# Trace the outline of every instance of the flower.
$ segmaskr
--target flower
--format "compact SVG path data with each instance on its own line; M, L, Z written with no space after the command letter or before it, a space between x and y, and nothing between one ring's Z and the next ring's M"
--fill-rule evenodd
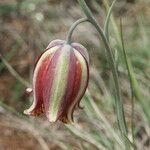
M33 93L34 99L33 103L30 108L24 111L25 114L35 116L44 113L50 122L55 122L59 120L65 123L69 123L73 122L73 113L76 105L78 105L84 94L86 90L88 84L89 76L89 57L86 48L80 44L76 43L68 44L62 40L53 40L48 46L44 52L42 53L37 61L34 71L33 78Z

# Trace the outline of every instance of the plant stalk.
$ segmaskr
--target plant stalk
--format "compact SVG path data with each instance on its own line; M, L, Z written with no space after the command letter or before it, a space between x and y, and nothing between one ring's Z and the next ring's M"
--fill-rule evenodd
M116 93L116 97L115 101L116 103L116 107L117 119L119 127L123 140L125 143L126 150L127 149L129 149L128 142L126 138L128 137L128 133L126 124L124 112L123 103L121 96L121 93L119 83L119 79L117 70L113 54L108 41L103 31L97 22L92 13L87 5L84 0L78 0L79 3L88 19L89 19L89 22L95 27L103 41L108 54L108 56L110 60L110 65L112 69L112 72L114 80Z
M86 16L85 18L81 18L79 19L75 22L74 22L69 31L67 37L66 42L67 44L71 44L72 40L71 42L71 39L73 32L77 26L78 25L81 23L88 21L88 19Z

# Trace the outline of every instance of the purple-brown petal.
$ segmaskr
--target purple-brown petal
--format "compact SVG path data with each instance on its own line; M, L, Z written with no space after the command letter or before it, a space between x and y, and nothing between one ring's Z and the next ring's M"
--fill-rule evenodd
M56 71L57 68L56 68L59 64L59 57L61 53L61 48L57 51L56 51L51 60L51 64L50 62L47 70L47 74L46 72L45 77L43 81L44 86L43 89L43 98L45 110L45 113L47 117L49 120L50 122L51 120L51 118L49 116L49 112L51 111L50 109L51 101L51 97L50 99L51 95L56 91L52 91L52 87L54 83L54 78L56 77L56 73L57 69Z
M82 45L78 43L73 43L71 44L74 49L81 53L82 56L84 57L88 64L89 66L89 56L86 48Z
M43 53L40 57L38 61L34 70L33 81L33 94L34 98L33 103L30 108L24 111L25 114L30 115L39 115L44 112L43 97L43 86L46 86L44 85L43 84L43 80L45 77L46 72L52 57L54 53L58 48L59 47L53 47L53 49L48 50Z
M51 41L47 47L46 50L51 48L55 46L61 46L66 42L63 40L56 39L56 40Z

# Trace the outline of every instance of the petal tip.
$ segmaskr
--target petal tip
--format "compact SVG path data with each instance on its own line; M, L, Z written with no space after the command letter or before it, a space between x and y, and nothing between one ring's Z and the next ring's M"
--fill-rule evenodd
M26 115L31 115L31 112L27 111L29 110L27 109L22 112Z
M57 116L53 114L49 114L48 118L47 116L49 122L51 122L52 123L57 121Z
M26 115L33 116L38 116L42 114L43 112L44 114L44 108L42 107L36 110L30 108L33 108L31 107L28 109L24 110L24 112L22 112Z

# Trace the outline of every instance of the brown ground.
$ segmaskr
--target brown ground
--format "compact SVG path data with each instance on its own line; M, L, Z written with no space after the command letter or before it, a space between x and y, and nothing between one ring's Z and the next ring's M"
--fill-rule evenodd
M41 148L41 147L38 143L32 136L27 133L23 133L19 131L17 131L14 129L0 125L0 130L1 128L0 133L0 149L3 150L33 150L37 149L35 150L40 150Z
M36 139L33 136L26 132L22 131L18 131L15 129L8 127L5 126L0 124L0 150L39 150L43 149ZM50 150L60 150L56 145L50 144L48 146Z

